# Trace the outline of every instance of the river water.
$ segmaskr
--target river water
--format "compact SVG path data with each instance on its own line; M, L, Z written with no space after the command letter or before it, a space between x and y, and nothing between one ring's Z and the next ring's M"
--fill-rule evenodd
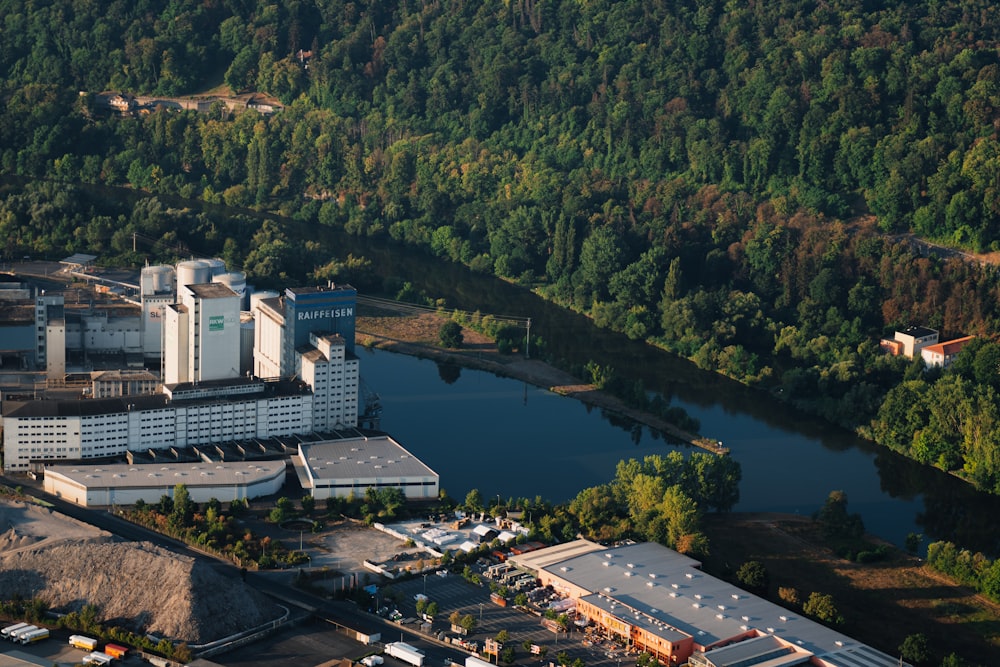
M926 542L947 539L971 550L1000 555L1000 532L992 518L1000 514L1000 498L977 492L944 472L919 465L837 427L799 413L766 394L696 368L693 364L624 336L594 327L590 320L546 302L529 291L411 250L320 232L320 238L342 258L349 252L371 258L383 278L409 281L434 298L445 298L449 307L532 318L532 337L542 336L549 357L565 368L578 368L591 361L614 368L616 374L631 381L641 379L649 391L659 393L700 421L702 435L722 441L742 467L741 499L734 510L787 512L808 515L820 508L831 490L846 491L849 511L861 514L867 530L900 546L910 532L923 534ZM384 408L382 426L440 474L442 487L459 500L474 487L486 496L541 497L556 502L569 500L581 489L611 480L617 461L686 446L669 443L649 429L610 418L571 399L482 371L443 369L437 363L382 351L359 350L363 378L380 394Z

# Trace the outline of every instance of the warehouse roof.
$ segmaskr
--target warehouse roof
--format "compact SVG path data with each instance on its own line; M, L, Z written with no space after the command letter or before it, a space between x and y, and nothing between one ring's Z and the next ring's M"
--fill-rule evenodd
M227 462L220 463L122 464L85 465L75 464L46 466L46 475L56 473L82 486L89 488L124 488L185 485L186 487L248 485L285 474L286 463L282 460L277 461Z
M438 477L434 471L387 435L373 435L311 443L299 444L299 456L311 480L325 480L350 479Z
M801 651L807 651L824 658L835 654L840 658L830 664L858 667L888 667L896 665L898 660L811 620L700 571L700 562L655 543L640 543L597 551L553 563L544 570L598 596L609 609L613 604L616 615L634 625L664 627L693 636L696 645L707 646L746 634L751 629L774 636Z

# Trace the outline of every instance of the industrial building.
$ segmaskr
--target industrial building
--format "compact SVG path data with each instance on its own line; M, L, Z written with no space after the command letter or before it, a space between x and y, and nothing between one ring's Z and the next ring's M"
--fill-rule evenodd
M0 360L23 370L45 370L45 388L7 391L2 404L4 472L28 472L61 460L100 459L145 451L330 431L357 426L359 411L359 364L354 352L355 289L347 285L289 289L282 295L270 292L249 297L244 275L226 271L222 260L192 260L173 266L144 267L137 283L138 301L128 295L95 304L70 287L62 293L42 293L18 281L0 282L0 325L17 348L0 350ZM160 379L144 370L87 373L89 361L102 354L128 366L159 360ZM90 273L78 273L79 263L70 262L69 280L103 280ZM264 347L259 355L253 348L257 339ZM118 283L128 293L130 285Z
M357 437L300 444L297 463L301 484L317 500L333 497L345 498L363 496L368 488L399 488L409 500L436 499L439 492L439 475L387 435L363 435Z
M790 667L798 665L821 667L898 667L906 663L813 621L702 572L698 561L655 543L641 543L609 548L582 539L574 542L511 557L507 561L536 574L542 586L549 585L575 603L576 614L626 646L652 655L664 665L692 664L701 667Z
M280 461L267 461L149 465L111 464L97 466L53 465L46 468L43 489L48 493L82 506L100 506L131 505L141 500L147 503L157 503L163 495L173 497L174 487L183 483L193 502L204 503L214 498L221 501L246 500L278 493L285 481L286 463Z

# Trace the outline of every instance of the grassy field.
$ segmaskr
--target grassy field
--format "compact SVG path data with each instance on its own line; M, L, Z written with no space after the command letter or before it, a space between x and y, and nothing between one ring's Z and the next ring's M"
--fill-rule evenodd
M932 571L917 558L898 550L892 550L888 560L871 564L857 564L839 558L828 548L818 527L809 518L775 515L724 515L709 517L706 526L712 553L704 562L705 571L735 581L735 572L746 560L757 560L764 564L771 578L767 597L783 606L789 606L778 598L778 587L795 588L802 602L813 592L830 594L845 621L837 630L893 655L908 635L922 633L929 639L934 658L928 665L938 665L944 656L955 653L971 665L1000 665L1000 607Z

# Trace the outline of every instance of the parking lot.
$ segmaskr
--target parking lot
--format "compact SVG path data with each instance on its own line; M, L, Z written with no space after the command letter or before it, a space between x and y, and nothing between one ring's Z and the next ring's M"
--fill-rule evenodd
M575 629L567 633L555 633L543 628L539 617L511 606L501 607L491 601L488 580L480 574L482 581L480 586L467 582L459 573L442 577L431 573L404 581L391 582L380 592L398 600L396 606L405 618L419 618L416 609L416 595L424 595L438 605L438 612L433 621L431 630L434 635L443 631L448 636L458 636L450 630L449 616L456 611L463 615L472 615L478 624L466 639L477 641L481 649L486 638L494 638L501 630L506 630L510 638L506 645L515 647L515 665L549 664L561 652L568 654L570 663L578 657L589 667L619 667L623 664L634 664L635 657L620 651L609 651L607 647L590 642L584 632ZM532 655L522 646L526 641L548 649L544 659L537 655ZM408 631L417 631L418 623L412 623L405 626ZM398 639L384 633L382 641L394 641ZM454 646L458 654L465 655L459 646ZM423 637L432 637L424 632Z

